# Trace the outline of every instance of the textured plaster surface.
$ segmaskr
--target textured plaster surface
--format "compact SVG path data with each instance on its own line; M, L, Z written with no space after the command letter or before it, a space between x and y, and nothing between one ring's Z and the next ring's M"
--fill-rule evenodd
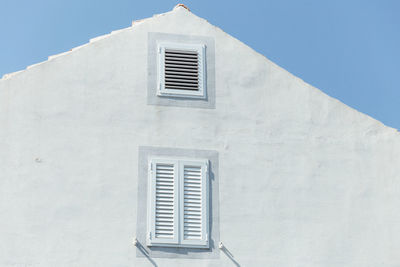
M400 266L400 137L398 132L326 95L277 66L239 41L181 7L170 12L135 23L131 27L92 41L70 52L6 77L0 83L0 266L80 266L258 266L353 267ZM139 257L131 241L137 233L138 199L138 150L140 146L209 150L217 151L219 156L219 208L220 240L226 245L217 258L195 259ZM215 109L152 105L147 104L147 53L149 32L211 37L215 42Z

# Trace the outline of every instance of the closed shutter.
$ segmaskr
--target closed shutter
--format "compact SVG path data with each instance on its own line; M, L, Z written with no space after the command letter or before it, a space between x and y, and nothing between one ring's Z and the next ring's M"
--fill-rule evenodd
M164 159L151 159L149 163L149 186L148 233L147 244L150 246L161 246L209 248L208 234L209 230L209 217L208 160L187 160L163 158Z
M151 181L150 190L150 208L149 212L150 230L148 234L148 242L150 245L159 244L178 244L178 218L179 214L178 209L178 186L179 182L178 169L178 162L173 160L157 159L152 159L150 167L150 183Z
M180 232L181 238L181 244L185 246L195 246L208 247L208 177L207 172L208 166L207 161L180 161L181 186L181 204L180 202L181 224Z

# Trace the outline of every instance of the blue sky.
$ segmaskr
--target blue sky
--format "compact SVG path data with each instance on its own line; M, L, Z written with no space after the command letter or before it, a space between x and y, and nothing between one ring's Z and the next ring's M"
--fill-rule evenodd
M200 1L144 0L68 0L0 0L0 30L2 35L0 43L0 75L20 70L29 65L46 60L47 56L63 52L87 42L91 38L130 26L132 20L144 18L171 10L178 3L183 2L197 15L202 17L247 44L285 69L348 105L381 121L388 126L400 129L400 0L340 0L330 1L312 0L272 1L266 0L226 1L204 0Z

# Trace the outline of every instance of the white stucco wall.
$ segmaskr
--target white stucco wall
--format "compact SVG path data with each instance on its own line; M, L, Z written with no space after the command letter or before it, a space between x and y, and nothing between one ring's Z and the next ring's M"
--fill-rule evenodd
M328 96L282 69L234 38L181 7L162 15L154 17L12 76L0 79L0 266L177 266L235 266L233 261L222 252L217 259L181 259L136 257L136 248L130 243L136 233L138 154L138 146L151 146L214 150L219 152L219 208L220 238L240 266L341 266L400 266L400 136L398 132ZM208 109L147 105L147 32L160 32L211 37L215 39L215 73L216 109Z

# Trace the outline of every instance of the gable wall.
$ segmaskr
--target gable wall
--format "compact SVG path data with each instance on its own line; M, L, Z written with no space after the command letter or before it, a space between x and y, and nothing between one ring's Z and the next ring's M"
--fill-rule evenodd
M232 260L222 252L217 259L136 258L136 251L130 242L136 234L138 154L139 146L214 150L219 152L219 204L220 240L233 255L235 262L243 266L393 266L400 264L400 214L398 210L400 202L400 138L397 132L331 98L280 68L232 37L183 9L179 8L164 15L158 16L47 62L41 64L0 82L0 212L2 220L0 230L0 266L153 266L210 266L232 266ZM216 109L210 109L147 105L147 32L160 32L211 37L215 39Z

